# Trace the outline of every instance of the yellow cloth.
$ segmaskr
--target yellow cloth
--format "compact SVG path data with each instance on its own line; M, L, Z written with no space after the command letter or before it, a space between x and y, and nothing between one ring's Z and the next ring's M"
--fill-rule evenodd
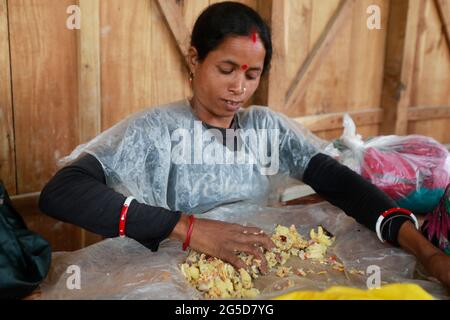
M297 291L282 295L275 298L277 300L433 300L432 296L419 286L415 284L390 284L377 289L372 289L364 290L347 287L339 286L332 287L322 292L314 291Z

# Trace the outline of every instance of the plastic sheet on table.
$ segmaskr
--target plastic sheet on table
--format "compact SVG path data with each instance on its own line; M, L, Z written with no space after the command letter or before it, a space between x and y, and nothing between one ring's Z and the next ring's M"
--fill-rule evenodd
M320 224L336 236L336 241L328 251L328 255L336 255L337 259L344 264L346 272L339 272L319 263L292 258L288 265L314 271L304 276L293 275L283 279L271 274L258 278L253 282L262 294L256 299L268 299L295 290L323 290L335 285L342 285L366 290L368 275L348 272L352 269L366 271L369 266L376 266L380 267L381 284L394 283L413 283L418 284L437 299L447 299L445 288L437 282L424 277L418 278L416 270L416 259L402 250L379 242L375 234L345 215L341 210L327 203L321 203L313 205L276 208L237 203L220 207L206 213L201 217L258 226L268 233L272 232L276 224L289 226L295 224L299 232L306 237L310 229ZM114 238L106 240L78 251L54 253L52 265L49 275L42 285L42 299L202 299L202 294L189 285L179 270L179 266L186 257L187 253L182 251L180 243L168 240L162 243L158 252L152 252L131 239ZM75 273L67 272L68 266L76 265L80 272L80 289L68 289ZM286 286L289 279L294 285L290 287ZM316 274L324 269L327 273Z

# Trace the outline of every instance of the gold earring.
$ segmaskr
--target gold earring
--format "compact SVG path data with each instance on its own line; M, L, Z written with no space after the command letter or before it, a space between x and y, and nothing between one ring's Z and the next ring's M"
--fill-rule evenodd
M193 72L190 72L189 75L189 81L191 84L194 78L194 76Z

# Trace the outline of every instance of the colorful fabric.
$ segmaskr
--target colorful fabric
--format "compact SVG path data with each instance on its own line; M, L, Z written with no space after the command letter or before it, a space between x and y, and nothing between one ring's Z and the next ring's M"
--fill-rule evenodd
M444 194L441 199L438 206L431 212L426 216L424 223L422 226L422 232L434 245L442 250L447 254L450 254L450 242L449 238L450 232L450 183L446 189Z
M382 145L375 143L365 149L361 169L361 175L369 180L395 200L398 205L406 208L416 213L428 213L437 206L446 186L450 181L450 165L448 153L444 146L427 137L413 135L394 139L390 139Z

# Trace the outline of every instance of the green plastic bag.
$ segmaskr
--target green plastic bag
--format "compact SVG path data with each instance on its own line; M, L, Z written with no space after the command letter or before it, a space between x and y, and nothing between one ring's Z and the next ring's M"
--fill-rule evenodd
M25 222L12 206L7 192L2 182L0 180L0 299L17 299L22 298L30 294L46 277L50 267L51 259L51 247L47 241L37 234L27 229Z

